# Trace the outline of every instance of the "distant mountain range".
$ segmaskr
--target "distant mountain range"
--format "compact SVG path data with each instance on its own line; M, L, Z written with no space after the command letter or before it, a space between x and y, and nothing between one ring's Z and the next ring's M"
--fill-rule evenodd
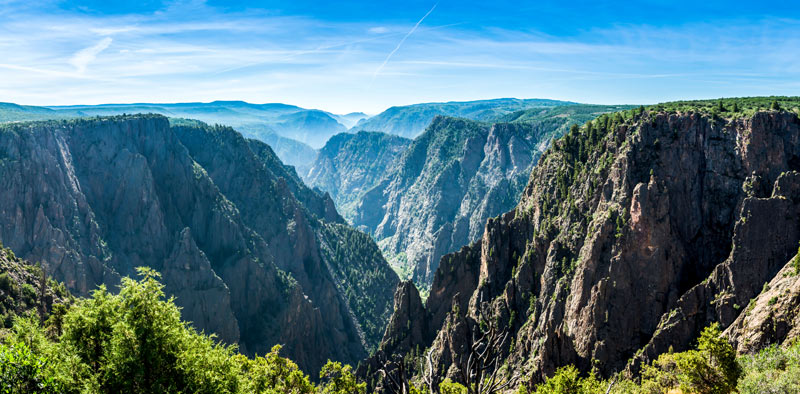
M392 107L375 116L363 119L354 126L353 130L381 131L386 133L399 135L408 138L415 138L423 132L435 117L441 115L481 121L492 121L504 115L533 108L547 108L578 103L544 99L526 99L502 98L498 99L458 102L434 103L424 103L405 106Z
M107 104L103 105L50 107L50 109L71 113L78 116L113 115L125 113L156 113L171 117L195 119L211 124L223 124L233 127L248 137L261 139L273 133L308 145L316 149L321 147L333 135L347 130L347 125L359 117L353 114L340 116L319 110L303 108L291 105L277 103L263 104L253 104L240 101L215 101L208 103L144 104ZM340 119L345 123L340 123Z
M0 103L0 122L61 119L80 117L146 113L160 114L172 118L196 119L209 124L223 124L234 128L246 137L260 140L269 144L284 163L295 166L299 175L305 177L316 157L316 150L321 148L332 136L343 132L376 131L412 138L420 134L436 115L454 116L473 120L488 121L523 110L574 104L569 102L539 99L504 99L458 102L417 104L408 106L393 107L373 117L357 112L342 115L280 103L254 104L241 101L224 101L162 104L150 103L84 105L42 107Z
M240 101L216 101L210 103L142 104L113 104L46 107L24 106L7 103L0 103L0 122L61 119L80 117L146 113L160 114L172 118L196 119L211 124L222 124L233 127L247 137L257 139L270 144L283 162L296 167L298 174L305 175L316 156L315 148L321 147L332 135L342 132L366 115L359 113L336 115L318 110L311 110L284 104L252 104Z

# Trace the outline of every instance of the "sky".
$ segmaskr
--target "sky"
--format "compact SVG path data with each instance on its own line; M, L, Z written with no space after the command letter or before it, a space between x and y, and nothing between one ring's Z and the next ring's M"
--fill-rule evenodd
M391 106L434 101L458 101L506 97L558 99L597 104L646 104L673 100L758 95L800 95L800 1L603 1L413 0L386 2L374 1L282 1L142 0L134 2L107 0L76 1L0 0L0 101L34 105L60 105L147 102L204 102L218 100L242 100L255 103L280 102L341 113L360 111L375 114Z

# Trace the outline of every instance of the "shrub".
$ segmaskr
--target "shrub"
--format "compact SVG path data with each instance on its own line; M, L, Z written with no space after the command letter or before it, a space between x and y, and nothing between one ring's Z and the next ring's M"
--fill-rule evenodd
M366 383L358 383L352 373L352 368L348 365L343 366L338 362L329 361L322 369L320 373L320 379L324 382L320 387L320 394L366 394Z
M9 294L13 294L17 293L16 284L7 272L3 272L0 276L0 289L4 291L5 293Z
M744 373L736 388L740 394L785 393L800 393L800 341L787 348L782 348L775 345L766 348L754 355L747 355L740 358L739 363Z
M36 290L31 284L26 283L22 285L21 290L22 295L23 299L26 303L30 304L34 301L35 301L37 293Z
M58 386L52 377L46 373L46 362L44 358L33 354L29 348L23 343L14 343L8 346L0 344L0 388L4 394L47 394L60 392Z
M593 394L604 390L603 382L597 380L593 373L586 378L580 378L579 373L576 367L570 365L558 369L555 374L543 383L536 386L534 393L539 394Z
M466 394L468 389L459 383L451 382L448 378L439 384L439 394Z
M734 390L741 372L740 368L736 361L735 353L731 345L722 336L717 322L704 329L698 341L697 349L675 354L663 354L651 365L645 367L643 371L642 385L646 387L659 387L667 390L677 388L684 392L691 392L701 394L727 394Z

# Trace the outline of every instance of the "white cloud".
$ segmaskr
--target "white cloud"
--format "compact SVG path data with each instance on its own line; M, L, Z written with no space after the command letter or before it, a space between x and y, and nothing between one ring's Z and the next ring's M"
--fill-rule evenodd
M112 42L112 37L105 37L95 45L81 50L75 53L69 61L69 63L73 65L79 73L84 73L88 65L95 60L98 54L99 54L110 46Z
M386 65L391 58L400 48L407 39L417 30L419 26L434 10L438 4L437 2L412 28L401 40L394 49L387 56L383 62L375 71L373 75L373 79L377 76Z
M434 25L428 21L448 22L445 12L421 19L413 26L386 21L344 22L254 11L230 12L198 4L189 11L178 8L151 14L102 15L73 12L44 12L34 7L0 7L0 53L9 54L0 64L0 100L42 105L115 102L244 100L254 102L284 102L342 113L356 111L379 112L389 106L424 101L441 101L513 96L558 98L589 102L652 102L666 99L760 94L796 94L800 72L800 24L794 20L751 21L743 24L713 23L662 27L627 25L583 31L559 38L532 30L514 30L477 26L475 21Z

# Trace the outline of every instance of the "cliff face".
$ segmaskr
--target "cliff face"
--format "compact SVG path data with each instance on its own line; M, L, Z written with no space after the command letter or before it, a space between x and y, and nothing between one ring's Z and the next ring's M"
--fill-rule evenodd
M771 344L787 344L800 338L800 271L796 256L778 273L746 307L729 327L725 333L732 342L736 350L741 353L753 353Z
M48 274L62 281L76 294L84 295L103 282L111 287L123 276L132 276L136 266L151 266L162 273L167 293L175 295L185 319L228 342L238 342L245 352L264 354L275 343L285 344L286 353L307 370L315 371L329 358L354 363L379 339L377 334L365 335L365 318L353 312L356 305L344 296L362 285L346 280L336 280L328 266L341 263L322 253L320 242L324 226L342 222L329 198L322 197L303 186L292 169L283 166L266 144L246 140L232 129L201 125L170 128L167 118L159 116L126 116L62 122L24 123L3 126L0 132L0 240L28 260L43 261ZM398 281L380 255L365 257L362 269L383 273L372 277L390 289ZM391 290L376 293L368 311L373 316L387 316L392 303ZM359 255L335 235L325 235L326 242L341 243L350 254ZM380 317L370 323L383 327Z
M379 183L399 155L407 148L412 141L401 137L377 132L368 132L362 131L354 134L344 133L333 136L319 152L316 159L305 177L309 186L318 188L330 194L338 209L346 219L352 221L356 212L356 204L365 193Z
M502 358L531 381L538 381L564 364L574 364L585 371L595 367L604 375L650 360L671 347L676 351L686 350L705 325L715 320L727 328L739 317L744 328L756 324L741 315L766 282L780 279L778 272L797 251L800 229L800 122L794 112L766 111L724 119L706 112L653 111L605 115L559 140L539 161L516 209L488 222L481 240L441 259L425 310L411 320L425 319L429 329L419 347L433 346L434 362L440 373L457 379L456 361L463 357L467 334L478 327L478 311L483 304L512 333L514 345L502 350ZM404 334L387 330L384 344ZM787 296L783 302L794 305L794 298ZM795 316L783 316L781 321L792 321ZM785 329L775 336L787 337Z
M487 124L456 118L436 117L424 134L417 138L399 158L380 182L363 196L358 204L353 224L371 231L390 262L420 285L427 288L432 281L441 256L480 238L486 219L512 208L518 199L533 166L554 130L527 124Z

